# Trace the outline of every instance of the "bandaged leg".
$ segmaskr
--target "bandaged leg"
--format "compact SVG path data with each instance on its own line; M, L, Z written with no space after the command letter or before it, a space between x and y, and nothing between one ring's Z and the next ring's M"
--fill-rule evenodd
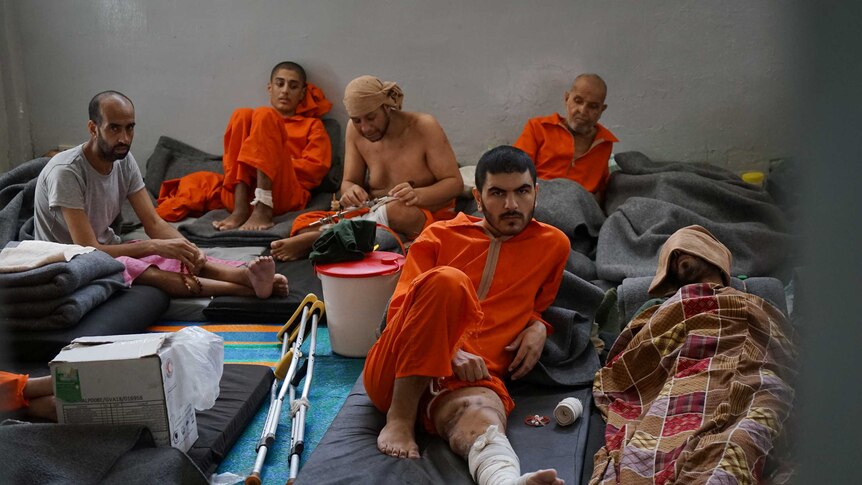
M386 205L382 205L376 209L360 216L359 219L372 221L384 226L389 226L387 207Z
M273 207L273 192L270 190L265 190L260 188L256 188L254 192L255 198L251 201L251 205L263 204L271 208Z
M476 439L470 449L468 456L468 466L474 480L480 485L525 485L528 475L520 475L520 464L519 460L506 436L499 432L497 425L490 425L485 432Z

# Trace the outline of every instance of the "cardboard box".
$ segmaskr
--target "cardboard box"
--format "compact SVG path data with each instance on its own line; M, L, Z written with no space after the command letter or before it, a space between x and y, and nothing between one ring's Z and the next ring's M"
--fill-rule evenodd
M80 424L144 424L150 429L158 446L168 445L187 451L198 438L195 410L190 396L183 395L174 363L176 358L167 333L77 338L60 352L50 363L51 373L53 377L59 423Z

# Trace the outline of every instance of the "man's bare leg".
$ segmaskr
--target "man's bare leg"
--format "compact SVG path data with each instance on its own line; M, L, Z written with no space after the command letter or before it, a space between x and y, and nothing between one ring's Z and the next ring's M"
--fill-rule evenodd
M238 296L257 296L254 288L246 284L198 276L196 279L173 272L164 271L153 266L146 270L135 280L135 284L153 286L163 290L172 297ZM275 275L272 279L272 293L282 296L287 295L287 281L283 275ZM228 267L236 273L248 272L248 268L236 268Z
M247 219L239 228L241 230L264 230L268 229L274 225L272 220L273 216L273 208L272 201L268 204L259 201L254 206L250 216ZM272 182L270 178L260 170L257 170L257 189L271 192L272 188Z
M53 421L57 421L56 404L53 392L53 381L51 376L43 376L45 377L29 378L23 390L23 395L30 402L26 412L30 416Z
M379 434L377 441L378 448L382 453L399 458L420 458L419 451L415 439L415 428L419 401L423 393L427 388L431 378L423 376L409 376L395 379L394 384L392 402L386 416L386 424Z
M201 269L199 276L210 279L230 282L249 287L253 289L255 294L258 298L265 299L272 295L279 296L286 296L288 291L287 278L283 275L275 273L275 263L271 257L261 256L254 260L245 267L235 267L218 263L208 262Z
M234 189L234 205L233 209L228 217L219 221L213 221L213 227L219 230L229 230L238 228L247 221L251 212L250 200L249 196L250 190L249 186L243 182L238 182Z
M293 261L306 258L309 254L315 241L317 240L321 233L316 229L307 229L296 234L290 237L271 242L271 253L276 260L283 261Z
M479 437L490 433L489 427L494 426L501 433L505 433L506 421L505 409L499 397L489 389L481 387L466 387L447 393L439 397L439 402L435 408L432 416L436 429L449 443L452 450L466 460L472 469L475 464L470 463L470 452ZM530 474L520 475L519 465L511 484L522 483L533 485L562 485L563 481L557 477L556 470L539 470ZM505 439L506 445L510 451L511 447ZM478 485L486 485L480 481Z
M424 227L426 220L425 214L418 208L405 205L399 201L390 202L386 207L388 220L390 228L397 233L404 234L411 240L417 237Z

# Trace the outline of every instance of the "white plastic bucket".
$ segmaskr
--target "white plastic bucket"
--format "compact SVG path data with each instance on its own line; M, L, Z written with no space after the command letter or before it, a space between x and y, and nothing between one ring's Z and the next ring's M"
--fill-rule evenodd
M384 316L389 301L397 283L404 261L404 256L390 252L377 251L367 254L364 260L320 265L315 266L316 273L321 280L328 328L333 352L349 357L365 357L376 340L375 333Z

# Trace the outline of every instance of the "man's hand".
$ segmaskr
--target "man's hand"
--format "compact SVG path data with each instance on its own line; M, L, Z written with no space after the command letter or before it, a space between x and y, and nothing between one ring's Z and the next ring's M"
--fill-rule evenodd
M512 343L504 348L508 351L516 351L516 354L508 369L511 373L511 379L516 380L524 376L534 367L542 352L547 335L547 331L544 324L540 321L534 320L520 333Z
M474 382L483 379L489 379L490 377L487 367L483 358L465 351L458 349L455 354L452 360L452 369L458 379L469 382Z
M390 190L388 194L389 195L399 200L407 206L420 205L419 195L410 182L405 182L397 185Z
M175 238L171 239L153 239L148 241L152 246L153 253L166 258L177 259L192 271L199 270L202 265L202 261L203 255L199 248L185 238Z
M360 185L355 184L345 191L344 191L340 199L340 204L343 210L349 207L357 207L369 199L368 194Z

